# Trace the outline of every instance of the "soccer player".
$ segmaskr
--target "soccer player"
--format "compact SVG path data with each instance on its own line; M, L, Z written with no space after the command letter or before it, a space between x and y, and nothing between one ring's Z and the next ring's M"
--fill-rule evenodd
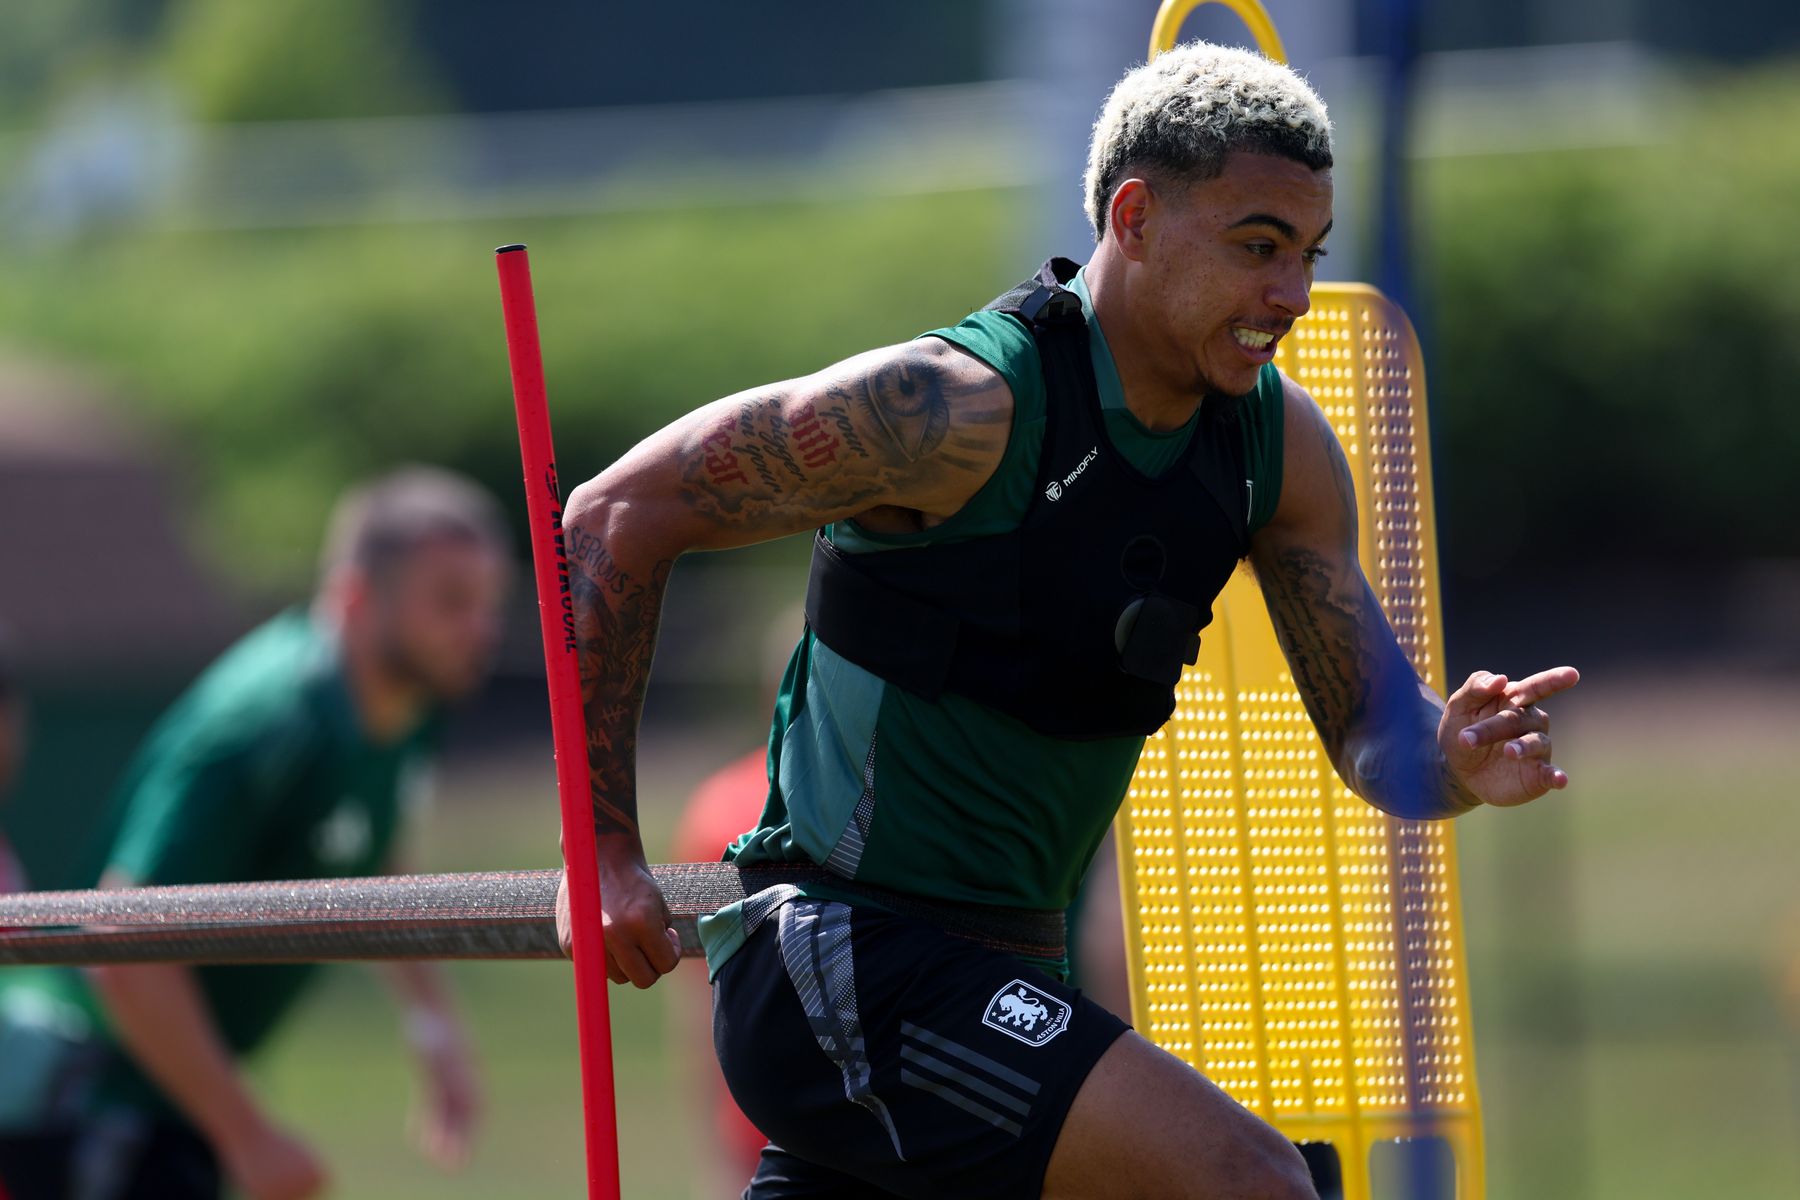
M492 498L457 475L410 467L376 480L341 501L331 525L312 609L286 612L246 636L203 674L153 728L124 777L102 887L367 875L400 869L401 829L424 796L444 703L472 693L488 672L510 569L506 529ZM16 1200L180 1200L219 1197L227 1183L252 1200L298 1200L324 1191L327 1167L303 1139L270 1116L239 1071L238 1060L266 1042L316 973L315 965L243 967L121 966L23 972L0 981L0 1182ZM461 1162L476 1126L481 1097L473 1063L443 980L431 964L408 962L387 967L424 1080L423 1148L446 1166Z
M1057 258L990 309L912 341L708 404L654 434L574 493L567 508L610 975L646 987L677 964L664 904L645 865L635 815L634 742L667 574L678 555L816 529L806 632L792 657L773 719L770 791L759 821L728 852L738 863L810 863L816 877L756 894L702 923L715 994L715 1045L734 1096L770 1141L746 1197L1212 1198L1313 1196L1299 1152L1204 1077L1062 982L1059 918L1125 792L1145 738L1166 720L1215 596L1243 558L1252 563L1292 673L1339 774L1372 805L1407 818L1450 818L1483 804L1520 805L1563 786L1540 701L1578 680L1565 666L1521 678L1477 671L1446 701L1425 688L1399 647L1358 562L1356 501L1344 453L1317 403L1271 365L1277 345L1308 308L1313 271L1332 223L1332 141L1324 105L1292 71L1251 53L1191 43L1130 72L1110 94L1093 132L1085 194L1097 244L1085 268Z

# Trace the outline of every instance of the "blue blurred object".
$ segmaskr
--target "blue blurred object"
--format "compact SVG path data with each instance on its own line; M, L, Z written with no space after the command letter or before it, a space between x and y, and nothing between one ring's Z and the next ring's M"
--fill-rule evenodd
M1409 234L1411 208L1407 156L1420 49L1420 0L1377 0L1379 16L1377 25L1378 51L1382 65L1381 138L1379 153L1375 284L1418 321L1420 314L1415 301Z

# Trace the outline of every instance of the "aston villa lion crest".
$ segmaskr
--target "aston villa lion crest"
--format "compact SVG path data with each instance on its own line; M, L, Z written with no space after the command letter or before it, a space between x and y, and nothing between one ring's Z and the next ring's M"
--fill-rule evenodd
M1041 1046L1068 1028L1072 1010L1067 1003L1017 978L1000 989L990 1001L982 1023L1032 1046Z

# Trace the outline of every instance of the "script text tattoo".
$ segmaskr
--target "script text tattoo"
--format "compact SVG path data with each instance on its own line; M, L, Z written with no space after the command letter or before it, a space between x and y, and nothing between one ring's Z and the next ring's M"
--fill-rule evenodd
M637 808L633 770L637 724L650 669L662 599L673 560L659 561L648 579L638 580L620 567L597 536L576 534L580 544L573 557L576 568L573 584L577 597L580 678L587 736L591 799L596 832L638 835Z

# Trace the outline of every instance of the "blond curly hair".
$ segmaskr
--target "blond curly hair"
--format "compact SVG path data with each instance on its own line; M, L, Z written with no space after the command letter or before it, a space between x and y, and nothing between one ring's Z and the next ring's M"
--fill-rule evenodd
M1113 189L1133 171L1158 170L1185 182L1201 182L1219 176L1228 153L1241 151L1292 158L1315 170L1332 166L1331 124L1324 103L1305 81L1289 68L1251 51L1194 41L1179 46L1128 72L1112 90L1093 128L1085 179L1086 211L1098 241L1104 237Z

